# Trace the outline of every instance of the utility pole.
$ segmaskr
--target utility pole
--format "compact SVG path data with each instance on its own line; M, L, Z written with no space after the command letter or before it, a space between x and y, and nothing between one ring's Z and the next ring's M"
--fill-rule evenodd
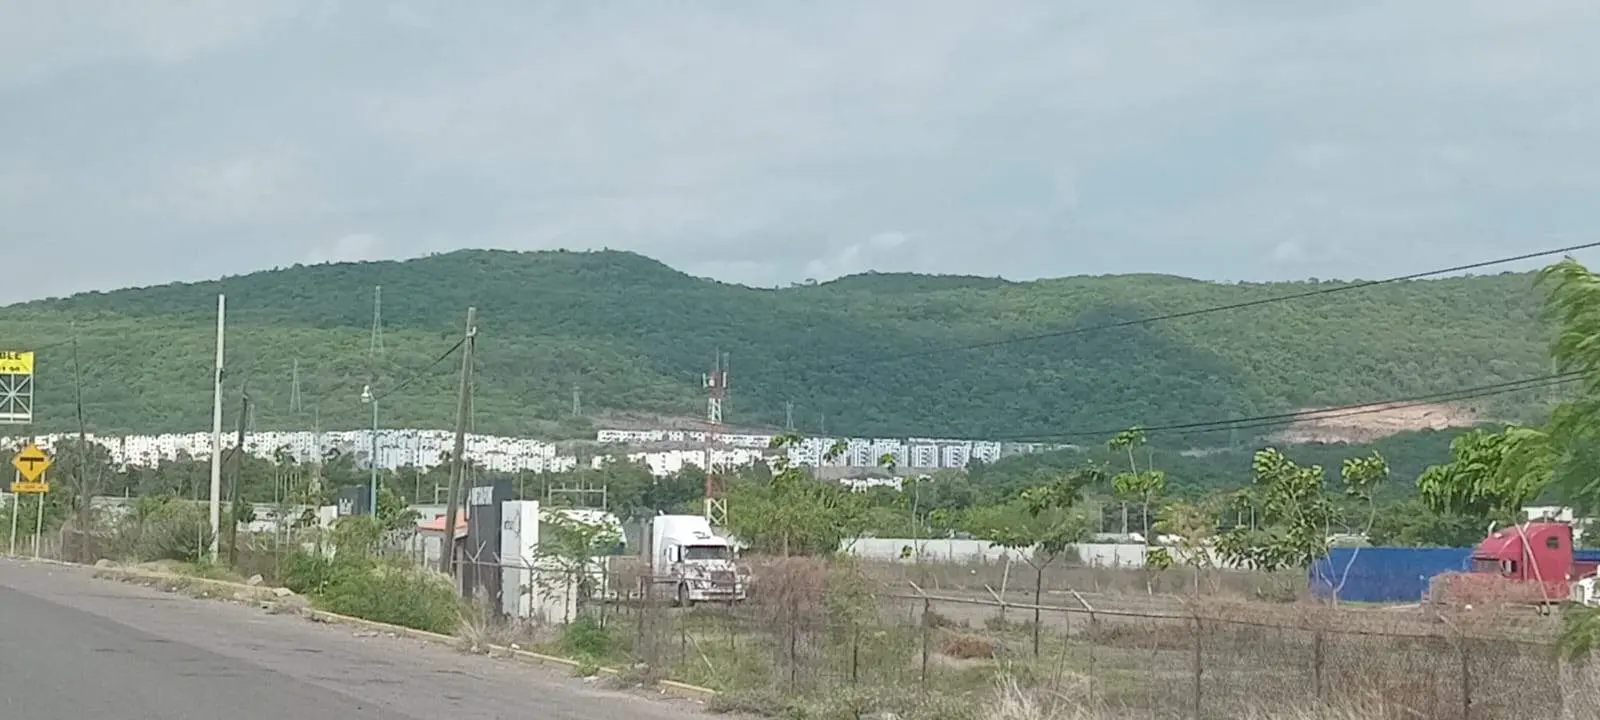
M312 453L312 477L309 484L308 494L313 504L320 504L322 495L321 471L324 460L323 451L324 453L320 422L320 405L315 405L313 409L313 419L312 428L314 449Z
M582 417L581 390L580 386L575 384L572 388L572 404L571 415L574 417Z
M237 536L239 513L237 503L238 487L241 481L242 469L244 459L247 423L251 404L247 389L241 387L241 404L237 427L236 445L232 453L234 457L231 469L228 491L228 567L235 567L237 562Z
M368 382L361 396L362 401L372 406L372 424L369 447L369 514L377 518L379 497L378 490L379 479L378 448L379 418L378 397L376 393L376 375L379 358L383 351L381 303L381 286L375 286L373 292L373 316L369 352Z
M83 400L81 370L79 359L78 337L74 321L72 328L71 344L75 392L75 405L78 430L77 436L78 442L77 492L79 505L78 516L79 527L87 542L92 500L101 488L102 470L96 466L94 482L91 484L86 474L90 463ZM79 547L80 561L88 559L88 546L86 542Z
M372 420L371 431L369 435L369 513L377 518L378 510L378 489L379 479L378 446L379 420L378 400L370 384L365 387L361 396L362 402L372 406Z
M210 473L209 518L211 533L209 556L212 562L217 561L220 526L222 409L224 361L225 316L226 310L225 295L218 294L217 317L212 436L212 453Z
M468 307L466 325L462 350L462 362L449 484L444 530L441 546L440 569L442 573L453 576L456 520L459 507L464 468L465 436L468 419L476 334L476 307Z

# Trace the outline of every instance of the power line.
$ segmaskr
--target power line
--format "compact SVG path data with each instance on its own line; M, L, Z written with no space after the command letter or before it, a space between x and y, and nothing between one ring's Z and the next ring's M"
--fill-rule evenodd
M373 401L380 401L404 389L416 381L428 375L428 373L462 347L464 340L459 340L446 350L435 357L427 364L385 392L374 396ZM314 405L318 404L322 401L329 399L339 394L331 391L319 397Z
M425 376L434 368L447 359L463 346L467 342L463 339L456 342L448 349L434 358L429 364L407 378L384 393L375 396L374 400L382 400L404 389L412 383Z
M1533 377L1436 393L1295 412L1257 415L1207 421L1191 422L1139 427L1145 433L1184 431L1189 432L1206 432L1286 425L1301 421L1347 417L1424 406L1442 401L1472 399L1560 385L1582 378L1581 371ZM1016 436L983 438L987 440L1044 442L1051 440L1079 437L1103 437L1113 435L1129 428L1125 426L1113 429L1073 430Z
M1167 321L1267 305L1295 300L1329 295L1436 276L1463 272L1516 262L1600 247L1600 240L1581 244L1527 253L1376 280L1364 281L1289 294L1213 306L1141 318L967 344L949 346L914 352L841 362L830 367L877 363L1008 345L1146 325Z
M1522 391L1556 387L1572 381L1581 380L1580 376L1551 378L1544 382L1530 384L1444 398L1440 400L1464 400L1477 399ZM1353 408L1346 412L1317 416L1312 420L1339 418L1371 414L1409 408L1424 407L1434 403L1428 402L1417 402L1400 404L1382 404L1373 407ZM1293 421L1273 420L1197 430L1194 432L1211 432L1219 430L1259 428L1286 425Z

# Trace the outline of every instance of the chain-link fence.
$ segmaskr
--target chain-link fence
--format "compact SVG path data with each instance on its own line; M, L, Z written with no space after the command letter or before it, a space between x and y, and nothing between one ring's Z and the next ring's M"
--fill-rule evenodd
M642 563L610 563L599 580L536 621L489 621L507 614L503 595L530 592L514 577L500 576L499 598L479 590L479 631L494 628L497 645L514 642L647 678L675 680L725 691L720 704L768 713L803 704L845 713L868 709L931 717L948 707L952 716L994 703L997 676L1032 692L1116 711L1106 717L1209 719L1321 706L1358 706L1380 710L1347 717L1482 720L1528 716L1555 718L1600 717L1596 678L1558 662L1553 648L1560 621L1525 608L1448 612L1418 607L1399 608L1202 599L1145 593L1080 593L1059 585L1042 595L989 589L983 581L962 585L953 571L936 591L908 577L889 577L858 564L808 559L752 562L753 580L745 601L680 606L671 583L654 582ZM41 533L40 555L83 562L189 550L190 532L173 532L204 521L185 514L178 518L123 516L85 534L68 525ZM242 532L221 542L234 573L276 582L294 549L319 542L316 536ZM32 555L32 534L19 529L19 554Z
M671 589L642 582L608 600L582 603L575 623L545 634L546 649L649 675L723 690L729 707L771 711L800 704L905 712L912 707L978 708L993 702L997 677L1005 676L1028 690L1115 712L1112 717L1229 719L1287 709L1358 706L1374 713L1349 717L1489 720L1530 715L1554 718L1600 715L1584 684L1562 683L1564 669L1553 652L1559 622L1524 608L1514 614L1444 616L1421 609L1358 608L1268 603L1203 604L1175 601L1178 613L1095 606L1082 595L1074 608L928 593L912 583L896 588L820 561L791 560L759 566L747 601L680 607Z

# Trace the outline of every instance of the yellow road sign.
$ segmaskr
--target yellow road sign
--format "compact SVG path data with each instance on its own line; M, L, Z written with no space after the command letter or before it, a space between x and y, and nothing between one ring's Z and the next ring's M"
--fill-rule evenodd
M0 350L0 374L21 375L32 375L34 371L34 351L8 351Z
M10 486L10 491L15 494L30 493L48 493L50 486L48 482L13 482Z
M47 454L35 445L30 444L15 454L12 460L13 465L30 483L36 481L50 466L52 461Z

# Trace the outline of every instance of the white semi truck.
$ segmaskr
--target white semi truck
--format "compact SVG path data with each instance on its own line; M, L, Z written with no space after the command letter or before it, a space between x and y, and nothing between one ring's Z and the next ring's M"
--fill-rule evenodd
M658 515L651 519L649 533L649 549L652 574L657 588L670 590L677 604L686 608L698 602L740 602L746 598L748 578L736 565L732 547L728 540L713 533L710 524L704 517L695 515Z

